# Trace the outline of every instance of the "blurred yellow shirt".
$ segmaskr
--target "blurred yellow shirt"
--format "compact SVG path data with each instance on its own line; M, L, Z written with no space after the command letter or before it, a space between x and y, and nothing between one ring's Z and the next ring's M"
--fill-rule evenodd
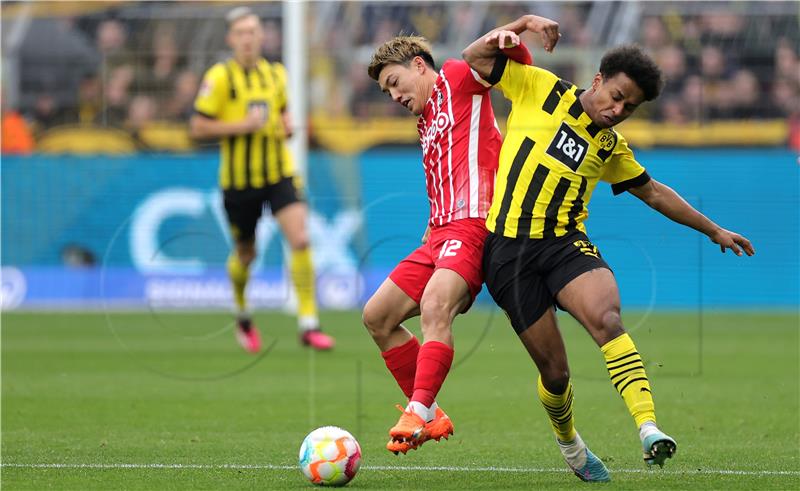
M281 114L287 107L286 72L282 64L269 62L262 57L253 69L245 69L233 59L215 65L206 72L194 104L195 111L202 116L222 121L235 122L243 120L252 108L259 108L264 114L264 126L254 133L221 138L220 155L219 181L222 190L241 190L259 188L276 183L282 179L293 176L294 170L290 154L285 143L286 137Z

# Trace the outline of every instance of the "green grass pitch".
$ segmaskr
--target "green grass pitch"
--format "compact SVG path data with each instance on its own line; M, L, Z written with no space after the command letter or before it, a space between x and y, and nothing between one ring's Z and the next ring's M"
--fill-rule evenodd
M338 345L332 353L311 353L298 345L292 316L262 313L255 318L271 350L262 357L248 356L235 345L228 316L220 313L66 314L6 313L2 319L2 488L9 489L312 489L295 465L301 439L315 427L333 423L349 430L360 440L364 456L360 473L349 486L354 489L572 489L583 485L566 469L535 393L536 370L502 315L478 309L455 321L456 360L438 400L454 421L456 433L448 442L430 442L406 456L389 454L384 447L402 397L355 312L323 314L325 328L337 337ZM648 470L643 463L637 433L621 399L608 381L601 354L584 331L566 316L560 317L568 348L574 384L577 427L592 450L605 461L613 474L608 489L800 489L799 345L797 313L628 313L624 318L646 362L654 393L660 425L679 442L678 454L661 469Z

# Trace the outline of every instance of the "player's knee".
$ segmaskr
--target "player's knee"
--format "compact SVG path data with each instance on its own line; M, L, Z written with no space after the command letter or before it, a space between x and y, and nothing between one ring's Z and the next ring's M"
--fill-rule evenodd
M255 257L255 250L251 248L241 247L237 250L237 253L239 260L245 267L249 267L252 262L254 261Z
M365 306L362 315L362 322L370 334L375 339L379 339L388 336L392 330L392 326L386 311L377 306L372 302L368 302Z
M625 332L624 330L619 309L614 307L602 310L596 317L595 323L598 328L594 336L597 343L602 346L604 344L614 339Z
M290 248L294 251L302 251L310 247L310 243L307 234L304 233L300 236L293 237L293 238L288 240Z
M600 323L604 331L614 332L612 331L622 330L622 325L621 316L619 310L615 308L611 308L604 311L601 316Z
M380 316L377 310L370 301L365 306L362 312L362 323L367 329L371 331L380 325Z
M570 379L569 367L566 359L566 355L560 357L556 352L551 352L549 356L538 356L536 361L544 387L550 392L554 394L561 394L565 391Z
M420 304L421 319L423 323L439 325L439 324L448 323L449 317L449 311L451 307L448 302L441 298L434 296L433 297L423 298Z
M289 227L284 230L285 238L290 248L295 251L301 251L308 248L310 245L309 235L306 227L302 226L303 227Z
M549 392L553 394L563 394L566 390L569 383L570 377L568 369L553 367L553 369L545 370L541 372L542 383Z
M420 304L421 328L426 339L448 337L451 327L451 311L453 307L450 302L440 298L432 297L434 298L424 298Z

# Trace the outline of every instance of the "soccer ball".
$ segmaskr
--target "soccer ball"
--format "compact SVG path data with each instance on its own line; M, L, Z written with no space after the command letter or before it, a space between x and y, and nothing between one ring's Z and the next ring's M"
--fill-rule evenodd
M326 486L343 486L355 477L360 465L361 457L361 449L356 439L346 430L333 426L326 426L314 430L306 436L300 448L299 455L299 465L305 476L314 484Z

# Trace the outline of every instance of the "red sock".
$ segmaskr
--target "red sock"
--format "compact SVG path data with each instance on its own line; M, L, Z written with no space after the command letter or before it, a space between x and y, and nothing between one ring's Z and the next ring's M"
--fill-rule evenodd
M450 369L455 351L446 344L436 341L430 341L423 344L419 350L413 395L410 400L419 402L428 407L432 405Z
M381 353L387 367L394 377L406 397L411 398L414 388L414 382L415 378L418 354L420 350L420 346L416 337L412 337L409 341L401 345Z

